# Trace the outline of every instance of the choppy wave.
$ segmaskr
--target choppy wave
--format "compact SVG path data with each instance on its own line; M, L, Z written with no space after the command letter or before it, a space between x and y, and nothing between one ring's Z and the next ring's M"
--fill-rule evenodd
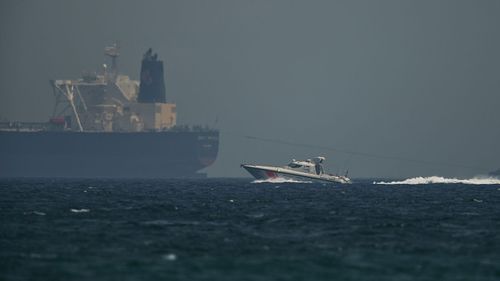
M310 181L303 181L299 180L289 179L277 177L275 178L271 178L263 180L255 180L251 182L253 183L313 183Z
M500 179L495 177L476 177L469 179L446 178L437 176L432 176L430 177L419 177L411 178L401 181L394 181L386 182L382 181L378 182L373 182L373 184L390 185L412 185L433 184L457 184L480 185L491 185L500 184Z
M172 276L180 281L197 280L278 279L289 276L307 280L340 275L349 280L381 280L402 278L418 274L419 279L453 281L459 276L464 280L493 279L500 255L498 215L500 211L500 185L473 185L451 184L425 185L372 185L373 181L394 181L406 179L358 179L350 185L325 187L321 184L289 183L250 184L255 178L224 178L187 180L129 179L0 179L0 280L30 280L40 272L49 274L52 280L74 279L99 281L132 279L136 276L152 279L157 276ZM73 213L71 209L89 209L89 213ZM422 262L423 253L430 253L432 257ZM47 213L43 216L35 215L34 211ZM97 269L106 274L92 274ZM271 270L254 270L273 266ZM21 231L30 235L16 235ZM93 192L87 186L96 186Z
M71 209L70 211L74 213L86 213L90 211L89 209Z

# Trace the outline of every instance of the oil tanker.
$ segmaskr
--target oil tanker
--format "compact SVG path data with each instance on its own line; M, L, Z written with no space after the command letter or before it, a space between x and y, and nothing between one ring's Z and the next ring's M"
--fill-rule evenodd
M200 170L214 163L218 154L219 142L219 132L211 127L177 125L176 103L167 102L166 95L163 63L150 48L142 58L139 82L117 72L117 60L119 56L119 48L115 45L105 48L105 54L112 61L109 66L104 64L101 73L85 73L81 78L72 80L50 80L55 98L55 104L52 116L47 122L0 122L0 177L78 177L82 178L95 177L118 178L180 178L207 177Z

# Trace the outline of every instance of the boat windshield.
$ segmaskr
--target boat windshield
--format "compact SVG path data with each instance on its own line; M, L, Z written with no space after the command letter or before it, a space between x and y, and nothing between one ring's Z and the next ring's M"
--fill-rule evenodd
M290 163L288 166L291 168L299 168L303 166L295 163Z

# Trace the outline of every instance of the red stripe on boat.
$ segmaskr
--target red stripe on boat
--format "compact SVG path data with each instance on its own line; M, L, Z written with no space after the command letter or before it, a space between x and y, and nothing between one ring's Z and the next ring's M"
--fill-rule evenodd
M268 177L273 178L277 177L276 173L271 171L267 171L265 172Z

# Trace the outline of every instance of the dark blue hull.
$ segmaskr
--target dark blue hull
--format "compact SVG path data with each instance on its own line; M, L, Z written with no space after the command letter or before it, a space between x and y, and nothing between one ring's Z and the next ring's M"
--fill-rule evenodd
M157 132L123 133L45 131L37 132L7 131L0 131L0 177L77 177L138 178L170 178L199 177L204 175L197 172L213 163L217 157L219 140L219 133L215 131Z

